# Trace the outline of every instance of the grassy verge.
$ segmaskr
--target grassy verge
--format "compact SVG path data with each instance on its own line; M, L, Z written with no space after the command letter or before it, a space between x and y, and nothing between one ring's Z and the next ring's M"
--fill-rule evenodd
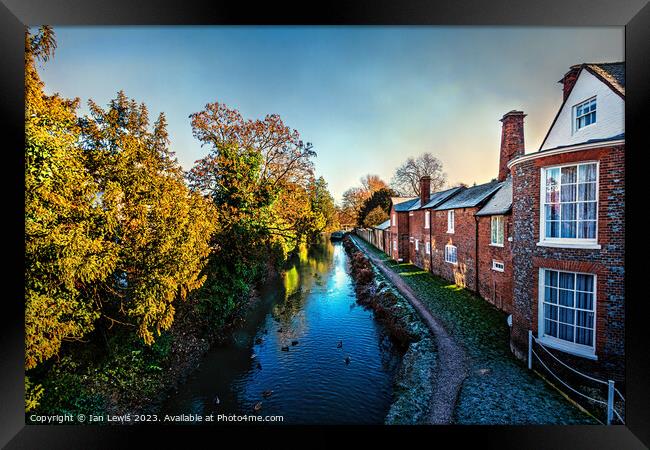
M527 368L511 354L509 347L509 329L506 322L506 315L471 292L410 264L400 264L392 260L384 253L363 242L364 249L379 257L386 265L400 275L432 313L439 319L450 335L464 347L469 359L469 375L462 386L454 416L454 422L462 424L595 424L594 419L578 409L570 402Z

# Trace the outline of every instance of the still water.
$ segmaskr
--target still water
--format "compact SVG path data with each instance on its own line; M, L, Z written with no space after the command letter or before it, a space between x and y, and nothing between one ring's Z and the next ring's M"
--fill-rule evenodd
M283 415L285 423L382 423L392 400L392 380L401 357L380 325L374 321L372 312L357 304L351 277L348 272L348 257L340 243L323 239L322 243L301 254L280 279L268 282L261 291L261 300L249 314L241 327L233 332L232 342L212 349L206 356L200 367L177 392L170 397L163 408L162 414L234 414ZM261 401L261 409L256 412L253 407Z

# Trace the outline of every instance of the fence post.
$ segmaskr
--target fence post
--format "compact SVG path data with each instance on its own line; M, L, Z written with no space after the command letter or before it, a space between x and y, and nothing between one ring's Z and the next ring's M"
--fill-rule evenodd
M528 330L528 369L531 370L532 368L532 349L533 339L532 330Z
M607 416L607 425L611 425L613 417L614 399L614 381L612 380L608 380L608 393Z

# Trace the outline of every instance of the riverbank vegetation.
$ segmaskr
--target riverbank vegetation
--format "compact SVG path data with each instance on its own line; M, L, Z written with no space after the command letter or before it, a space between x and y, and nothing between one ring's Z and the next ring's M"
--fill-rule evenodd
M315 240L322 232L338 229L336 210L325 180L314 175L315 150L275 114L260 120L246 120L237 111L215 101L190 117L188 125L209 153L185 174L172 151L164 112L152 122L146 106L127 97L121 90L104 108L89 99L87 115L78 114L79 100L46 94L36 66L53 58L56 45L54 30L45 26L25 36L25 252L26 410L49 414L125 412L146 411L173 384L196 365L197 358L238 318L249 303L254 285L281 268L286 259Z

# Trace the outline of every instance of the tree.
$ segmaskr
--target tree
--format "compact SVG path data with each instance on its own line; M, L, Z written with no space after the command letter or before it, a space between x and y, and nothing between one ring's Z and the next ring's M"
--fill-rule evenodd
M260 189L273 197L270 205L272 214L266 228L269 233L276 236L288 252L294 251L308 234L309 224L309 186L313 179L313 159L316 155L310 143L303 142L297 130L292 129L285 125L278 115L268 115L262 120L245 120L238 111L216 102L206 105L204 110L190 115L194 136L210 148L208 155L197 162L188 175L192 187L210 196L214 195L215 189L225 187L220 182L217 164L220 151L227 148L235 152L245 152L250 151L258 153L260 160L259 169L255 170L256 176L254 189Z
M109 276L117 265L117 245L104 238L110 222L105 212L93 203L99 188L84 166L84 158L78 145L79 135L76 112L78 100L67 100L57 95L47 96L35 66L35 60L48 61L56 47L54 32L48 27L42 27L35 36L26 31L25 44L25 333L26 344L25 367L29 369L57 354L63 342L80 340L93 329L99 314L97 303L98 299L93 293L95 284Z
M146 106L129 99L121 90L105 109L89 100L90 115L81 119L82 143L89 170L98 186L99 194L96 202L106 215L105 239L117 248L117 261L112 276L95 288L100 294L100 306L102 317L111 328L115 323L135 328L138 335L147 344L152 344L157 334L171 326L175 311L174 302L178 299L185 299L188 293L200 287L206 279L201 274L211 249L210 240L215 227L214 205L199 193L189 190L185 184L183 173L169 148L165 116L161 113L151 130Z
M365 216L363 224L368 228L378 225L388 220L389 216L387 212L380 206L376 206L376 207L369 211L367 215Z
M420 179L424 176L429 176L431 179L431 191L434 192L440 190L445 186L447 177L443 170L442 162L438 158L427 152L415 158L409 158L401 165L396 170L391 183L391 187L402 196L420 196Z
M348 217L352 224L362 224L362 220L359 219L359 215L364 204L372 195L373 193L382 189L387 188L387 184L376 175L368 174L360 179L361 186L354 187L350 188L343 193L343 199L341 209L344 216Z
M381 189L388 187L387 183L382 180L378 175L369 174L361 178L361 186L364 191L371 194Z
M365 200L358 214L358 226L367 225L367 217L371 212L377 208L380 208L385 214L387 219L390 210L391 202L391 198L397 194L392 189L386 188L381 188L373 193L369 198ZM379 216L375 212L375 219Z

